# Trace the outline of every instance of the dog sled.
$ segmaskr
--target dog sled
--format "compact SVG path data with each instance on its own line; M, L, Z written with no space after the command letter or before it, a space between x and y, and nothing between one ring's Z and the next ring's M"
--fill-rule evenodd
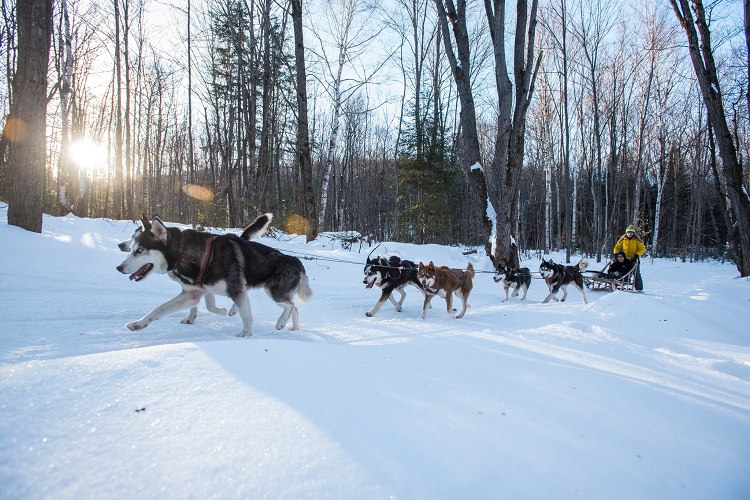
M607 291L611 292L617 290L631 292L636 292L634 285L634 280L639 263L637 261L630 270L625 275L616 277L607 272L610 266L613 262L609 261L601 271L586 271L582 272L584 283L591 291Z

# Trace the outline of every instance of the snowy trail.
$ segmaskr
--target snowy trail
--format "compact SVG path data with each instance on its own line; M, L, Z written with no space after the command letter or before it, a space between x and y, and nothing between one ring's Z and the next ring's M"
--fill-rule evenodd
M0 372L0 498L144 497L505 498L748 498L750 487L750 282L738 278L731 264L645 261L646 294L587 292L588 306L571 287L566 303L541 304L548 291L541 280L533 281L526 301L501 302L502 289L488 274L478 273L466 316L460 321L445 313L444 301L436 299L425 320L420 319L422 295L410 288L401 314L387 303L373 319L364 316L380 295L363 287L361 265L368 253L333 249L325 237L307 246L298 238L261 241L277 248L345 261L304 261L315 294L300 310L301 330L276 332L273 327L280 310L261 292L251 292L256 330L250 339L236 339L240 319L212 315L201 305L196 325L181 325L181 315L169 316L136 333L122 326L178 292L178 285L161 275L134 284L113 269L124 257L115 244L128 238L135 226L129 222L45 217L45 234L36 236L6 225L6 209L0 207L0 243L6 250L1 261ZM479 270L490 270L489 261L480 255L464 256L459 248L386 243L386 248L407 258L463 267L470 261ZM531 259L523 264L535 270L539 262Z

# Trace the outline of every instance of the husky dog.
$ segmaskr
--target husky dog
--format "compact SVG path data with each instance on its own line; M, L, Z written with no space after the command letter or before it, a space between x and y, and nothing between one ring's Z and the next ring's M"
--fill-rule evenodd
M241 238L248 241L262 235L267 229L272 219L272 214L268 213L260 216L242 232ZM234 303L228 312L225 308L216 307L215 296L212 292L206 290L204 293L205 304L208 311L218 315L222 315L234 316L238 310ZM118 248L124 252L131 252L131 248L136 238L143 230L143 226L139 226L132 235L130 240L119 243ZM191 308L187 316L180 322L184 324L193 324L197 317L197 305Z
M457 312L452 306L454 293L462 299L463 305L461 312L455 317L458 319L463 317L468 307L468 297L473 287L474 268L470 262L465 272L459 269L451 269L445 266L435 266L432 261L426 265L420 262L417 273L426 293L421 319L424 319L433 296L438 295L445 298L448 313Z
M581 259L577 265L573 266L567 266L554 263L551 259L548 261L542 260L540 267L540 273L544 278L550 291L549 295L544 299L543 303L547 303L551 299L558 301L555 295L562 288L563 292L563 296L559 301L564 302L567 296L567 286L571 284L580 291L584 301L587 305L587 300L583 286L583 277L581 272L587 268L589 262L585 259Z
M506 266L502 267L498 267L497 271L493 279L496 283L503 282L505 297L504 301L508 301L509 288L513 286L514 290L512 297L516 297L519 293L519 289L523 290L523 297L519 300L525 300L531 281L531 271L527 268L512 269Z
M243 322L243 329L237 336L248 336L252 334L252 312L246 289L263 287L269 295L283 310L276 324L277 329L283 329L291 315L293 331L299 329L299 313L292 299L295 295L302 301L308 300L312 293L304 267L298 258L285 255L274 249L233 234L215 235L190 229L167 228L157 216L151 223L144 216L141 229L134 236L130 245L131 253L116 269L124 274L131 274L130 280L141 281L153 273L165 274L182 285L182 292L173 299L159 306L139 320L128 323L126 327L134 331L142 329L163 316L184 309L195 307L205 294L230 296ZM267 221L257 220L242 233L246 237L255 237L270 221L270 215L266 214ZM206 297L208 305L214 297Z
M390 300L398 312L402 312L402 307L406 294L404 290L407 285L414 285L425 295L424 289L417 277L417 266L414 262L400 259L397 255L386 258L382 256L372 259L368 258L364 270L364 283L367 289L377 286L382 290L381 297L371 310L364 314L370 318L375 315L386 301ZM398 302L391 296L395 290L401 295Z

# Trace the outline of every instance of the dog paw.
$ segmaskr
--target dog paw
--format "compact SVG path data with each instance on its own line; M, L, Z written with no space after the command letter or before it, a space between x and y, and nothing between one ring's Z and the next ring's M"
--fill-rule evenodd
M369 311L364 314L368 317L373 317L374 315L370 312Z
M240 337L248 337L252 335L252 333L250 332L244 332L244 331L239 333L235 336Z
M129 330L133 331L137 331L146 328L147 325L148 327L148 322L134 321L125 325Z
M182 324L194 324L195 321L194 318L186 318L181 321Z
M236 315L237 311L237 309L236 305L232 305L232 306L228 312L227 315L231 317L232 316Z

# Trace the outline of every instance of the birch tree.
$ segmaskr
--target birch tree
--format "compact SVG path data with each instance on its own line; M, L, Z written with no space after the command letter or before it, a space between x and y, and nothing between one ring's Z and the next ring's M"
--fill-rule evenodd
M334 167L334 162L340 126L342 107L367 81L367 77L360 79L344 78L345 67L359 58L369 47L371 41L377 37L381 30L370 30L374 8L365 0L327 0L324 18L328 21L321 24L320 28L312 30L317 39L319 48L317 55L322 62L327 80L326 86L330 95L332 107L331 129L326 156L321 189L321 199L319 209L319 226L324 228L326 217L331 173Z

